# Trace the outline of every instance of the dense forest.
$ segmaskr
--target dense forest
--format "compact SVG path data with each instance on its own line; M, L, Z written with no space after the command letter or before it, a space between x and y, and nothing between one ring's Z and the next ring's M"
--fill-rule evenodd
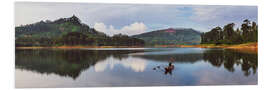
M206 32L201 34L201 44L239 44L253 42L257 42L258 40L258 24L257 26L256 22L252 22L247 19L245 20L244 20L240 28L237 28L235 31L235 25L234 23L230 23L226 25L222 28L220 27L216 27L211 30L212 31Z
M15 41L16 47L19 46L73 46L77 45L88 46L139 46L144 45L144 41L140 39L130 37L126 35L121 34L117 34L111 37L101 32L96 31L94 28L91 28L85 24L81 23L81 21L77 17L73 15L72 17L68 18L61 18L57 20L53 21L45 20L47 21L42 21L32 24L20 26L15 28Z

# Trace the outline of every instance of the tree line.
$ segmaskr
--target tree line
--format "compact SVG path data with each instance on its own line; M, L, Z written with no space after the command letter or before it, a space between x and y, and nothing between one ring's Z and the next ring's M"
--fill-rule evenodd
M201 44L239 44L251 42L258 42L258 25L254 21L252 22L247 19L245 19L242 24L240 28L235 29L235 25L234 23L230 23L224 26L223 28L219 27L219 26L212 29L208 32L205 32L201 34Z
M130 37L126 35L121 34L117 34L111 37L109 36L100 36L96 37L94 36L92 37L82 33L78 32L70 32L66 34L59 37L49 38L43 37L39 38L27 37L21 37L16 39L15 41L16 47L21 46L74 46L78 45L83 46L143 46L145 42L144 41L144 40L139 39Z

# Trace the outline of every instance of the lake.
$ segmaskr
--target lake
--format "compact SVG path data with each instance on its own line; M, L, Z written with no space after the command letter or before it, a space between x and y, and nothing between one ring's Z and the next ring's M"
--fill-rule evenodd
M235 50L219 49L191 48L84 48L80 49L16 49L15 53L15 88L29 88L52 87L100 87L119 86L123 87L130 86L185 86L208 85L257 85L258 79L258 75L257 71L258 65L258 57L257 53L240 52ZM165 70L165 69L171 61L175 69L169 70Z

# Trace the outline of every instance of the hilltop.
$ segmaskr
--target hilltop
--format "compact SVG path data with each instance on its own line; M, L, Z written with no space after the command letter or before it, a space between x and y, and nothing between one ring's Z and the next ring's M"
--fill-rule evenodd
M118 34L111 37L101 32L96 31L94 28L91 28L87 25L83 23L82 24L80 19L74 15L72 17L66 18L61 18L54 21L47 20L45 21L41 21L36 23L15 27L15 41L16 47L20 47L43 46L132 46L143 45L145 41L136 38L132 38L126 35Z
M97 31L93 28L91 28L85 24L83 23L81 23L80 19L73 15L72 17L68 18L61 18L54 21L47 20L45 21L41 21L36 23L25 25L19 26L15 28L15 34L16 38L22 37L26 37L41 38L39 37L48 38L53 38L66 34L70 32L78 32L83 33L89 35L97 35L101 36L106 35L102 33Z
M155 31L144 33L132 36L133 37L145 40L145 42L149 45L189 45L200 44L201 38L200 40L200 35L201 33L193 29L189 28L169 28L167 29L157 30Z

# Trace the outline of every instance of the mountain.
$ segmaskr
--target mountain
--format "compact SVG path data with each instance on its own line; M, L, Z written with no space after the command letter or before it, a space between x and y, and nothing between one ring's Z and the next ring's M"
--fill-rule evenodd
M49 21L49 20L37 22L37 23L15 27L15 43L16 47L23 46L73 46L77 45L96 46L133 46L144 45L144 41L140 39L130 37L126 35L119 34L112 37L111 37L107 35L102 32L99 32L83 23L81 23L80 19L73 15L72 17L66 18L61 18L54 21Z
M158 30L150 32L140 34L131 36L136 38L143 39L146 43L148 45L180 45L184 45L199 44L201 40L200 36L201 34L201 33L193 29L189 28L167 28L169 29Z
M20 26L15 28L15 36L16 38L20 37L24 37L43 38L53 38L66 34L70 32L78 32L83 33L89 36L97 35L101 36L104 35L106 35L102 33L97 31L93 28L91 28L85 24L81 23L80 19L73 15L72 17L68 18L61 18L57 20L53 21L45 20L47 21L42 21L32 24Z

